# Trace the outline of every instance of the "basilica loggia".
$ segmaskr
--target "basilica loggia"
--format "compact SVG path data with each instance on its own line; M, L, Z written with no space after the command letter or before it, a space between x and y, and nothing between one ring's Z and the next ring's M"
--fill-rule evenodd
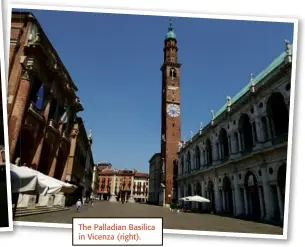
M286 50L257 76L251 74L249 83L233 98L227 97L225 105L216 113L212 112L211 122L205 126L201 125L198 132L187 141L179 144L178 167L178 198L195 195L199 195L209 199L212 203L200 205L193 203L189 207L211 211L217 214L227 214L271 221L283 221L284 214L287 162L287 152L289 121L290 86L291 76L292 46L286 41Z

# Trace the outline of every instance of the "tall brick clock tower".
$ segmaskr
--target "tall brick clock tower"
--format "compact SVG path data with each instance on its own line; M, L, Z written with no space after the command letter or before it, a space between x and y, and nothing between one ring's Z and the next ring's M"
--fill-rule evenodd
M162 74L162 88L161 131L161 147L162 169L162 176L161 180L166 188L163 188L163 205L168 206L172 199L176 199L176 177L178 144L181 140L180 125L180 70L181 64L178 63L178 52L176 36L173 29L171 21L165 38L164 45L164 61L161 68Z

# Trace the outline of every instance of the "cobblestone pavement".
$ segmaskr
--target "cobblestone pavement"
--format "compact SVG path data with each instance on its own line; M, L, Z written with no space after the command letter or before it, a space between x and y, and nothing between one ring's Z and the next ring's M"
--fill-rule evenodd
M209 231L234 232L247 233L270 234L275 234L282 235L284 230L280 227L259 223L214 215L206 214L180 213L172 212L165 208L161 207L144 204L130 203L125 204L117 203L111 203L104 201L99 201L94 206L88 205L84 205L78 213L76 211L74 206L67 211L56 212L30 216L19 217L14 220L19 221L39 222L56 223L72 223L72 217L163 217L163 221L164 229L198 230Z

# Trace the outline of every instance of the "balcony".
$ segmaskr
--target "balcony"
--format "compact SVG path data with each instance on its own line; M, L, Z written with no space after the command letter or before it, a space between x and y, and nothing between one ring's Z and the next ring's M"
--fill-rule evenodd
M30 102L30 105L28 109L28 113L36 119L40 121L40 122L44 122L45 121L41 110L37 108L34 102Z
M65 143L70 144L70 137L67 132L68 131L63 131L62 136L62 141L67 142Z
M51 130L54 134L58 135L59 134L58 125L54 119L50 119L48 123L48 129Z
M272 145L279 145L284 143L288 141L288 134L284 134L284 135L279 136L272 139Z

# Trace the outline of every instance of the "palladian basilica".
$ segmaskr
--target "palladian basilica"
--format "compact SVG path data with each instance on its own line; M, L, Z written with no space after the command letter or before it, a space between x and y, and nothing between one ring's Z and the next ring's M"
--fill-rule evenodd
M205 127L201 125L199 131L188 140L179 144L178 161L178 198L197 195L210 199L211 203L207 205L192 204L191 208L199 208L203 210L209 210L215 213L268 221L283 222L284 212L288 134L292 59L292 45L285 40L286 50L259 74L255 77L251 74L249 83L233 98L227 97L225 105L217 112L211 111L212 115L210 123Z

